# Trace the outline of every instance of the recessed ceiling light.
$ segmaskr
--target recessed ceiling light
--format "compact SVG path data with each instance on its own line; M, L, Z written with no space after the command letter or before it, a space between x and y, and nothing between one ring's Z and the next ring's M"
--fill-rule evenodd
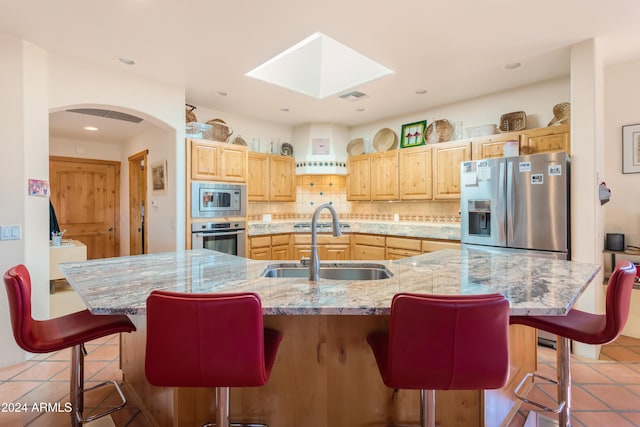
M133 59L125 57L116 57L117 60L126 65L134 65L137 63Z
M98 131L99 129L97 127L91 126L85 126L84 129L88 131Z
M290 110L289 108L283 107L285 108L280 108L280 111L285 112L289 112Z
M321 33L317 32L277 55L263 64L250 71L245 75L319 99L324 98L392 73L389 69L331 38Z
M427 93L427 90L425 89L419 89L421 90L416 90L415 93L419 95L422 95Z
M229 94L227 92L221 91L216 92L217 95L223 97L227 97Z
M514 62L512 63L506 64L504 67L505 70L513 70L518 68L522 66L522 63L520 62Z

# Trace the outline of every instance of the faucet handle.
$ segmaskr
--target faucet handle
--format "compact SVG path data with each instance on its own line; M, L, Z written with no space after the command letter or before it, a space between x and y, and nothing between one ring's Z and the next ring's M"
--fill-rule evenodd
M309 266L310 264L310 258L302 256L300 260L300 264L303 266Z

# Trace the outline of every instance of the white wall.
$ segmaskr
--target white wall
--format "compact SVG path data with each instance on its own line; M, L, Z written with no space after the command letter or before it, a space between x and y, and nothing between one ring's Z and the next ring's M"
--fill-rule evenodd
M446 119L453 123L459 121L463 122L464 128L490 124L498 125L501 114L517 111L524 111L527 115L527 128L545 127L553 117L553 106L561 102L568 102L570 97L569 77L565 77L546 81L512 90L441 106L431 109L369 123L351 128L351 138L368 138L372 141L376 132L385 127L389 128L395 131L399 139L403 124L409 123L426 119L429 126L434 120Z
M48 180L48 157L47 64L46 53L32 45L10 36L0 34L0 142L0 158L4 159L0 174L0 193L3 203L0 213L0 225L20 225L22 232L21 240L0 241L0 274L19 263L24 263L31 272L33 315L36 319L49 317L48 288L48 197L27 196L28 178ZM0 367L23 360L26 355L15 344L11 331L6 293L0 291Z
M121 144L117 143L105 143L56 137L50 137L49 142L49 155L54 156L91 159L95 159L111 161L121 161L122 157L122 153Z
M640 85L637 80L640 73L640 59L615 65L605 68L605 135L604 142L606 149L604 180L612 192L611 201L604 205L605 219L604 233L625 233L625 243L640 247L640 173L622 174L622 126L640 124L640 105L636 101L640 95ZM640 338L640 291L634 289L631 304L631 313L623 334L629 336ZM631 261L640 262L640 257L623 256ZM607 254L604 259L607 264L607 269L611 269L610 258ZM617 259L624 258L618 255Z

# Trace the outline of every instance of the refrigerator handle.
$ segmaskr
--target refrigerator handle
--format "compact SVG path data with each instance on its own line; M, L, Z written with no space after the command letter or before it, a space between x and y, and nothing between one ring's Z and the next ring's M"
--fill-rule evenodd
M514 237L515 197L514 190L515 192L514 179L513 162L507 160L507 187L506 191L507 199L507 245L508 245L513 241Z
M507 241L505 234L507 233L506 226L506 217L504 214L504 208L506 205L506 193L505 188L506 182L505 175L506 161L500 161L499 164L498 191L497 201L500 208L494 212L500 212L501 216L497 216L498 226L498 244L501 246L505 246Z

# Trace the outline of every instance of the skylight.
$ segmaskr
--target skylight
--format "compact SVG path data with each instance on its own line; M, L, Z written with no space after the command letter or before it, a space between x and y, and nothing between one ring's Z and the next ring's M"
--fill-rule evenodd
M321 33L317 32L264 63L245 75L310 96L320 99L324 98L392 73L394 72L350 48Z

